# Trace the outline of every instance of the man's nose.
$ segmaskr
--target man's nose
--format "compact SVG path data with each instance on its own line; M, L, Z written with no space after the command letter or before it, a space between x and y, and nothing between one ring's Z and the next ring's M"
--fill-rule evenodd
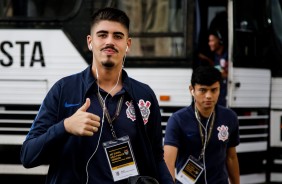
M206 98L211 98L212 96L212 92L211 91L207 91L206 94Z
M106 39L106 44L109 45L114 45L114 36L113 35L109 35Z

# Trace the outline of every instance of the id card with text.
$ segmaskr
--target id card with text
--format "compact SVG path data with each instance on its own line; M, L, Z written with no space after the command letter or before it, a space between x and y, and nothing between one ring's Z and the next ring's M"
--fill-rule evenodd
M183 167L179 172L175 178L184 184L194 184L198 179L202 173L203 172L203 168L201 163L197 161L194 157L190 156L187 161Z
M112 141L110 141L103 143L103 144L107 157L114 181L117 181L128 178L128 177L137 175L139 174L134 156L128 136L125 136Z

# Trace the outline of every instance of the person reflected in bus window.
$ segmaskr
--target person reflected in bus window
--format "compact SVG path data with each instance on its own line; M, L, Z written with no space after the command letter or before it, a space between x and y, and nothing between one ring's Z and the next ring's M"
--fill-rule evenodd
M220 90L221 73L215 68L211 66L199 66L192 72L191 83L189 90L194 99L191 105L177 111L169 118L165 132L164 145L164 157L167 165L174 179L176 179L176 183L180 183L184 180L189 180L188 174L193 176L193 181L197 184L216 184L214 183L227 184L239 184L239 165L237 156L236 147L239 143L239 128L237 115L232 110L217 104ZM198 174L195 174L194 170L198 170Z
M49 91L44 100L21 149L21 161L24 167L31 168L44 164L48 164L49 168L46 183L91 184L108 183L127 184L129 176L149 176L156 179L160 183L174 183L163 157L163 144L160 109L155 95L152 89L147 85L129 77L123 67L127 54L131 46L131 39L129 35L129 18L123 11L113 8L103 8L94 13L91 19L91 29L87 39L88 47L93 56L92 64L80 73L65 77L56 82Z
M203 54L199 54L200 60L201 60L209 65L211 65L218 69L221 73L222 77L220 95L218 102L218 104L225 106L226 106L227 102L226 103L227 91L227 87L228 67L228 58L227 37L227 33L217 29L213 30L210 30L208 38L208 43L210 50L212 54L212 58L208 57Z
M209 35L209 42L208 44L212 53L214 54L214 60L213 58L214 64L213 62L214 67L218 69L221 73L222 77L220 94L219 98L218 103L224 106L226 106L227 87L228 67L228 52L226 40L226 36L223 35L220 30L213 30Z
M208 44L210 48L211 52L215 53L214 54L214 58L213 63L214 67L218 69L221 73L224 80L225 79L227 78L228 70L228 54L226 45L221 33L220 32L219 30L213 30L209 35L209 40Z

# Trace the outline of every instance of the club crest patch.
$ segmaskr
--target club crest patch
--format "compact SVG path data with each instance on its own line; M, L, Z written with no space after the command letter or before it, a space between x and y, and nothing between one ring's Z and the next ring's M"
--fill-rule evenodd
M229 136L228 127L223 125L220 126L216 129L219 131L218 135L218 139L224 142L225 141L229 138Z
M141 99L140 101L139 99L139 103L138 105L140 109L141 113L144 123L145 125L148 121L148 120L150 113L150 109L149 109L151 105L151 102L149 101L143 102L145 101Z
M150 101L146 101L146 102L142 99L140 99L138 104L144 123L145 124L147 124L150 113L150 109L151 103ZM136 119L136 116L134 106L132 101L128 101L125 103L127 106L126 113L128 118L132 120L133 121L137 120Z
M126 103L125 103L127 106L126 112L127 116L127 118L132 119L130 120L134 121L136 120L136 116L134 106L132 101L128 102L130 101L126 101Z

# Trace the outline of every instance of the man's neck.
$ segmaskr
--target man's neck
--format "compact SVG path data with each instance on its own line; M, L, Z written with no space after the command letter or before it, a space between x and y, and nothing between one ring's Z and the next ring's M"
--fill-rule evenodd
M224 49L224 47L222 46L218 48L216 52L216 54L220 56L223 55Z
M98 78L97 78L96 69L93 71L94 75L97 79L97 84L98 84L100 88L101 88L105 91L109 93L113 96L122 89L122 71L106 70L99 70L98 68Z
M209 118L212 112L213 112L213 108L201 108L197 107L197 104L196 107L198 111L198 112L201 116L205 118Z

